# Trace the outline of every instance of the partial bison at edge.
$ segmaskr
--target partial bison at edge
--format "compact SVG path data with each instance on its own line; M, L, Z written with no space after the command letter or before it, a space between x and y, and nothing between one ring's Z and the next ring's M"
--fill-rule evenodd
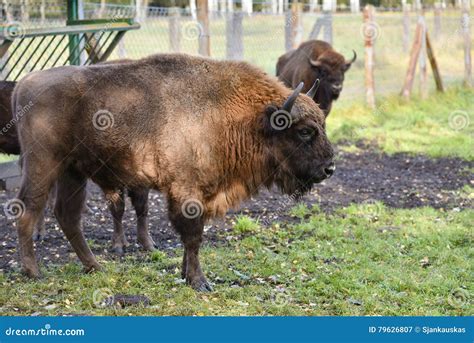
M338 99L342 90L345 72L351 67L357 56L354 50L352 60L347 60L340 54L333 49L331 45L323 41L317 40L311 40L301 44L297 49L288 52L279 57L276 67L276 73L279 79L283 81L288 87L294 87L303 81L305 85L304 91L309 89L316 79L320 79L321 83L319 88L313 98L326 115L330 113L333 101Z
M33 227L43 211L51 186L56 182L58 187L55 214L62 229L87 271L101 268L87 244L80 227L86 182L89 177L106 192L117 189L142 187L157 189L167 195L170 220L184 243L182 274L190 286L201 291L212 290L201 269L198 256L205 220L220 215L257 191L259 187L276 185L287 194L302 194L310 190L312 185L330 177L334 170L333 149L326 136L323 113L308 95L300 94L302 83L293 92L275 78L244 62L217 61L179 54L163 54L128 63L80 67L68 66L28 74L16 87L13 96L14 113L18 113L23 104L34 103L30 110L18 119L18 131L23 154L23 178L18 197L24 204L24 212L18 220L19 250L24 271L33 278L39 275L32 239Z

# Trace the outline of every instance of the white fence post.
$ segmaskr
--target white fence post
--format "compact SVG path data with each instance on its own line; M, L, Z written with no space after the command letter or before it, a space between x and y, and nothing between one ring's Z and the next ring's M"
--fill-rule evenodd
M271 13L273 14L277 14L278 10L278 4L277 0L271 0Z
M406 1L407 0L402 0L403 20L403 50L408 53L410 41L410 23L409 10L409 6Z
M333 11L332 10L333 3L332 0L323 0L323 4L322 8L323 12Z
M242 0L242 11L248 14L252 14L253 10L253 0Z
M189 4L191 15L194 21L195 20L197 19L196 10L196 0L190 0Z
M420 87L420 92L422 99L426 99L428 95L427 74L427 68L426 45L426 22L423 13L419 17L419 22L422 27L422 33L421 48L419 56L419 67L420 77L419 81Z
M350 1L351 11L353 13L359 13L360 11L360 0L352 0Z
M170 50L174 52L179 52L180 50L181 37L180 18L180 12L179 8L175 7L171 7L169 10L169 38Z
M464 40L464 61L465 71L464 82L465 86L470 87L472 86L472 66L471 47L472 49L471 35L470 0L463 0L462 13L462 17L461 21L462 25L462 29Z
M278 14L283 14L284 12L284 0L278 0Z
M243 30L242 24L244 13L239 11L227 14L226 27L226 51L227 59L232 60L243 60Z

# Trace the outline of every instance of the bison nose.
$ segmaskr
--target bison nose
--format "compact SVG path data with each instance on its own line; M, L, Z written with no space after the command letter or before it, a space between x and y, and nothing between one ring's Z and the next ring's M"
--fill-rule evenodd
M342 84L333 84L332 87L334 91L339 92L342 90Z
M334 162L331 162L328 166L323 169L325 170L323 170L326 177L329 178L331 177L336 169L336 164L335 166Z

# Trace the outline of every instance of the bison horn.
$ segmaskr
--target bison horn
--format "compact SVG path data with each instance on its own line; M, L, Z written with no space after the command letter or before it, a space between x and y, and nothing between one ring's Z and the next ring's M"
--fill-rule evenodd
M313 97L315 96L320 84L320 79L316 79L310 90L305 94L311 98L315 98Z
M310 58L309 57L309 61L312 66L317 67L321 66L321 62L318 60L314 60Z
M357 59L357 55L354 49L353 51L353 58L349 61L348 61L345 63L349 65L352 64L354 61L355 63L356 57Z
M293 92L284 103L282 109L290 113L293 106L297 98L301 91L304 86L304 82L299 82L301 83L297 86Z

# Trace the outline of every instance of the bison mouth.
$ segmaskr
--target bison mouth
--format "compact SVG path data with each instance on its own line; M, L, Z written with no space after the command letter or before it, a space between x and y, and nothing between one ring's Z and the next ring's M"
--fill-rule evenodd
M311 171L305 170L299 170L300 173L294 174L295 170L290 171L280 168L272 181L275 183L282 193L294 196L301 196L311 191L314 184L320 183L330 177L335 168L334 164L331 162L328 166L324 167L322 165L315 168L307 168L312 170Z

